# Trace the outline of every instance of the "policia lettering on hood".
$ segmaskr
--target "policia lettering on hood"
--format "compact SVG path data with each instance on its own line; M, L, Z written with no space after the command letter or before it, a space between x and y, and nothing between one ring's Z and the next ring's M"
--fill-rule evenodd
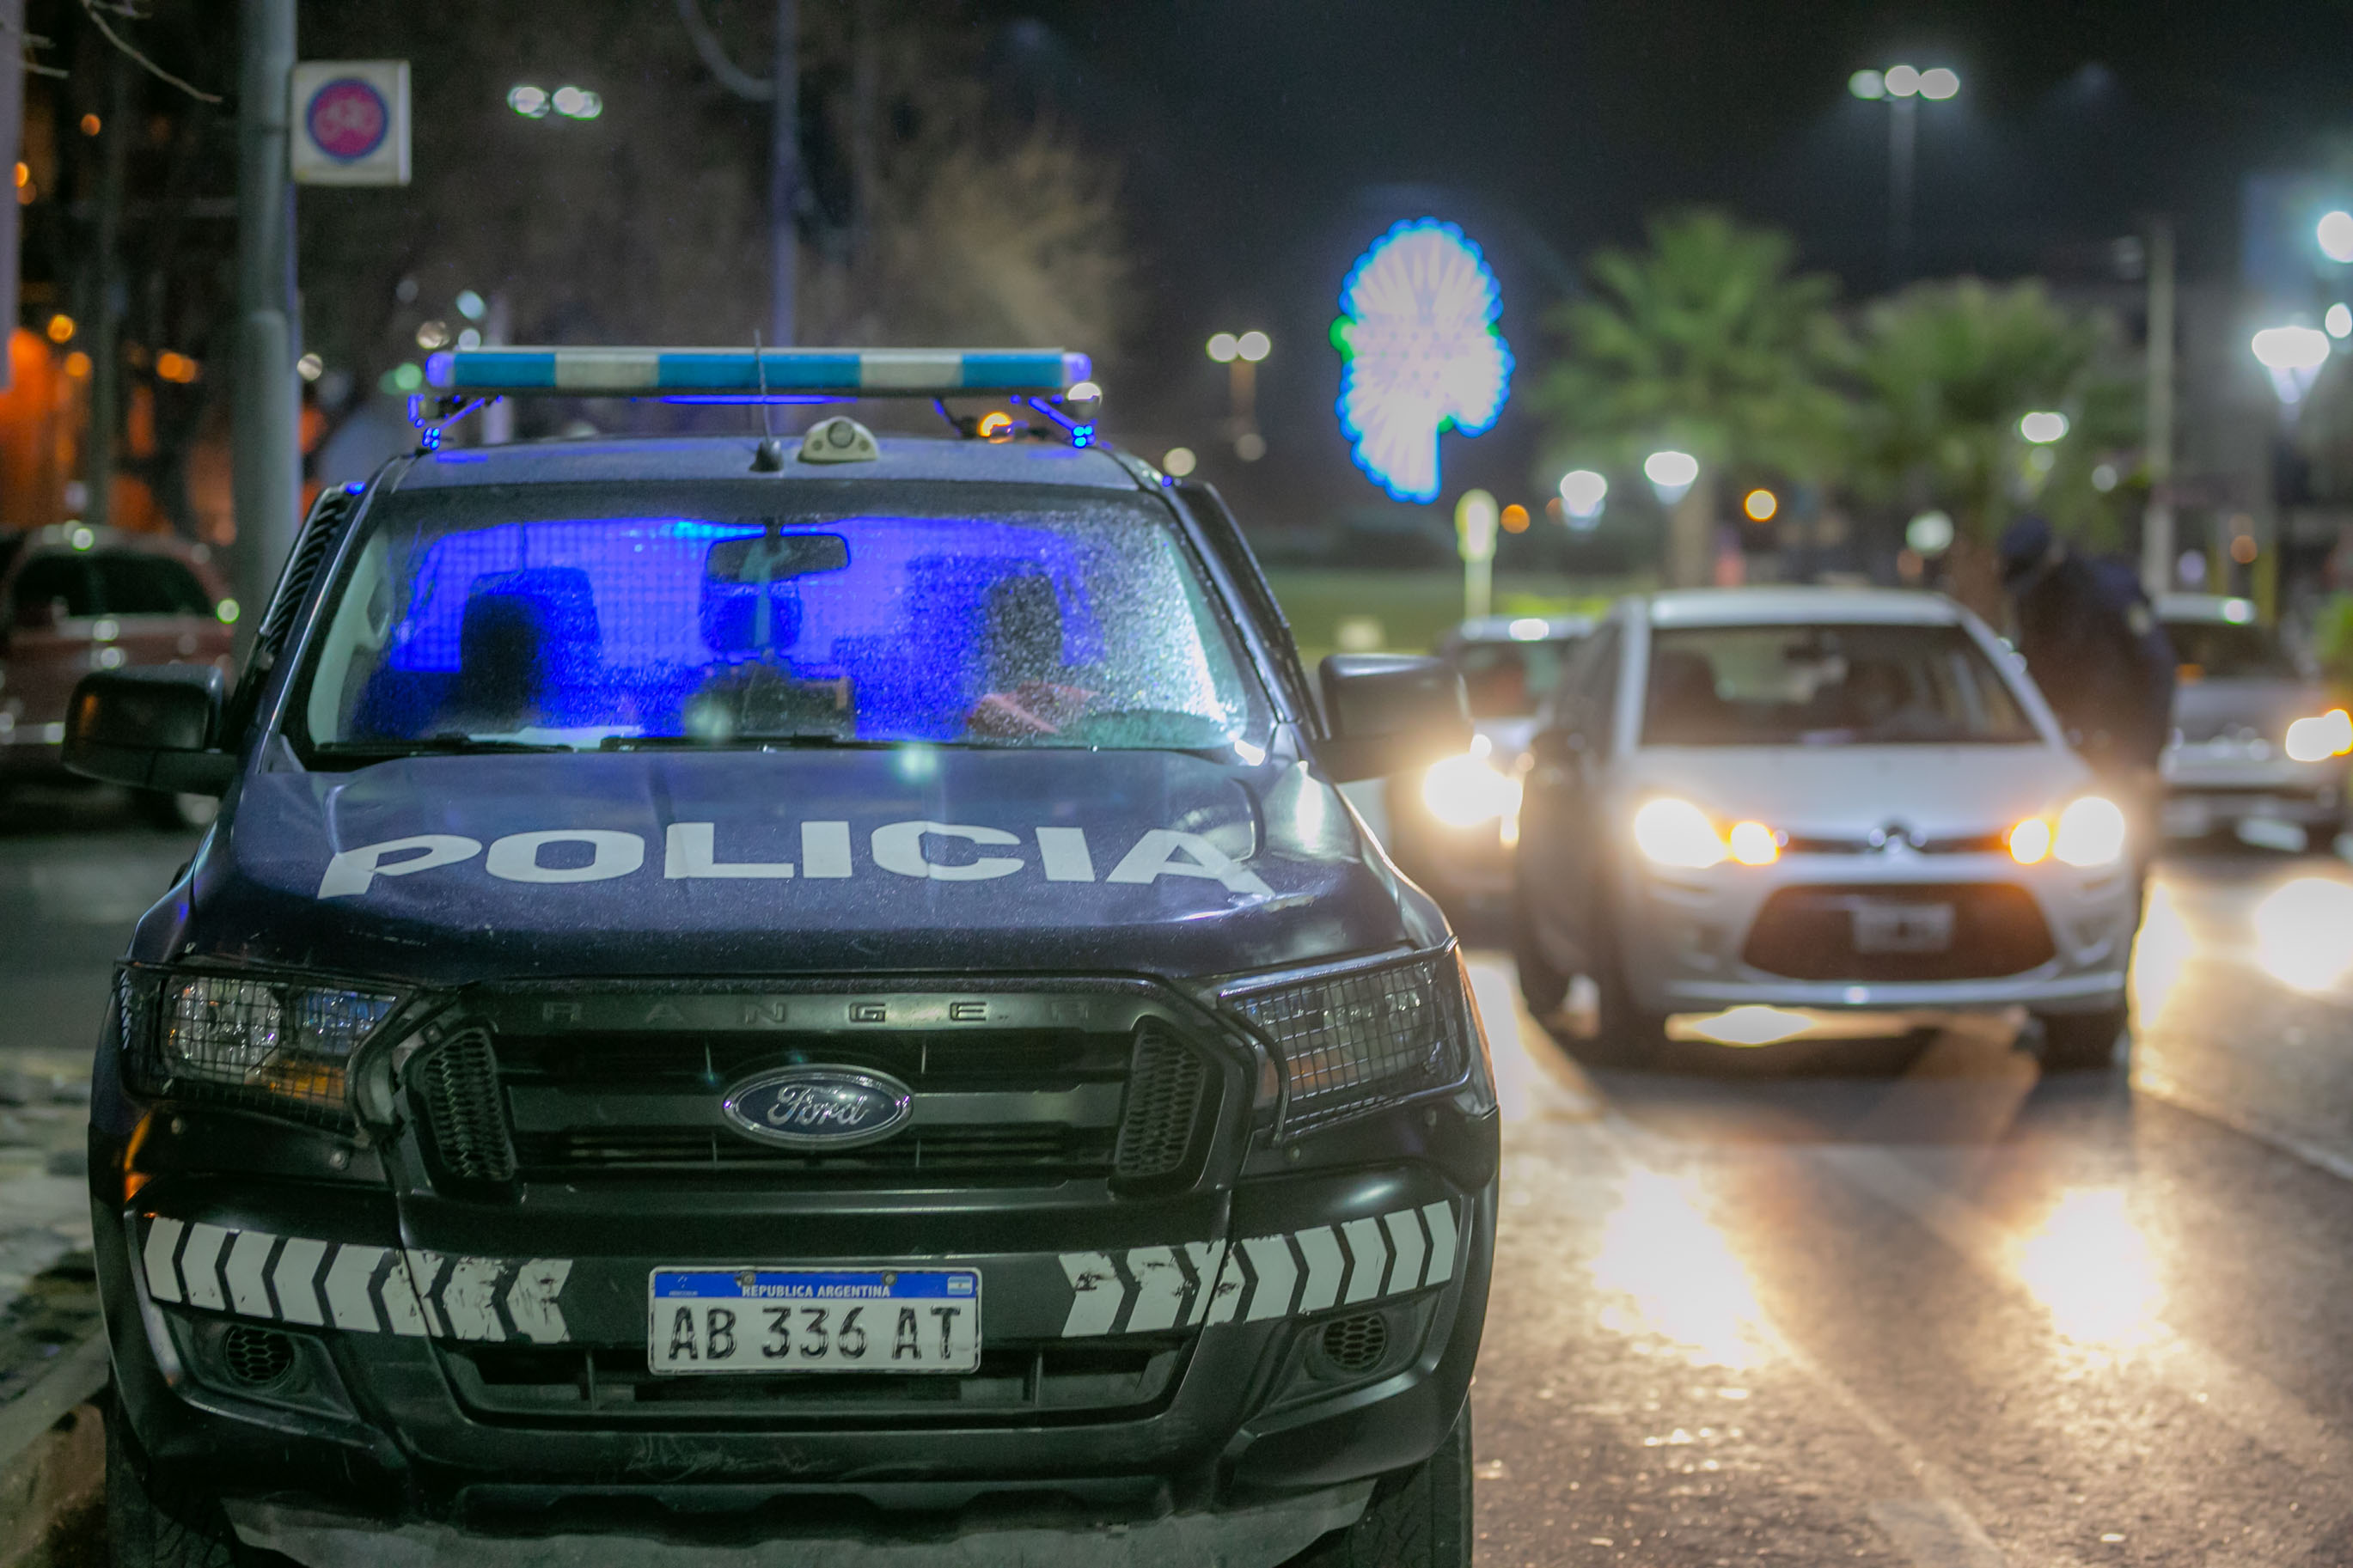
M614 829L559 828L509 834L489 843L455 834L423 834L344 849L331 858L317 889L320 900L363 896L379 878L406 876L458 866L479 858L491 877L518 883L555 884L606 880L638 874L646 864L647 842L639 833ZM1270 896L1268 884L1203 836L1174 829L1148 829L1100 877L1086 830L1074 826L1039 826L1034 830L1035 866L1048 882L1143 885L1169 876L1218 881L1229 892ZM985 881L1018 874L1033 864L1021 835L992 826L911 820L874 827L868 839L871 866L899 877L947 882ZM663 847L663 875L667 879L847 879L859 874L849 822L835 820L800 822L798 861L721 860L714 822L679 822L669 825ZM954 858L953 841L965 845L968 853Z

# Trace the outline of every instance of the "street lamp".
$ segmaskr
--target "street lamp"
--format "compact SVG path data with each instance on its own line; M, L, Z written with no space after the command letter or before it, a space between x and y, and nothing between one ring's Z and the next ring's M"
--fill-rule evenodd
M2305 325L2287 325L2265 329L2253 334L2251 345L2254 356L2269 373L2285 418L2292 422L2295 409L2303 400L2332 351L2329 337L2325 331Z
M1569 528L1580 531L1589 531L1597 526L1604 509L1608 489L1607 479L1598 471L1580 468L1565 473L1557 485Z
M1271 354L1271 339L1266 332L1253 329L1238 334L1222 331L1211 336L1206 345L1208 357L1229 367L1229 433L1236 454L1245 461L1255 461L1264 455L1267 447L1255 424L1255 367Z
M1687 493L1698 477L1699 464L1693 455L1676 449L1664 449L1651 453L1644 461L1643 471L1662 505L1672 506Z
M2330 261L2341 264L2353 263L2353 214L2343 210L2333 210L2322 216L2316 226L2316 238L2320 250Z
M1890 263L1900 276L1909 244L1916 155L1918 100L1943 101L1957 96L1960 87L1959 75L1949 68L1935 67L1923 71L1907 64L1897 64L1883 69L1856 70L1849 79L1850 93L1861 100L1887 102L1890 107Z

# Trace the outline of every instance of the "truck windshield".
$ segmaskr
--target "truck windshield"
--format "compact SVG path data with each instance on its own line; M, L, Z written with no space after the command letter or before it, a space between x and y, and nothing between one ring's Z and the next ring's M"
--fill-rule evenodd
M2034 742L2038 735L1996 669L1966 631L1957 626L1790 625L1672 629L1653 636L1641 741L1646 745L1816 745Z
M1265 703L1172 520L1140 500L987 485L839 486L813 480L745 505L742 486L632 495L626 487L543 486L397 495L374 508L312 644L297 726L315 751L385 754L476 747L568 749L915 742L993 746L1217 749L1265 729Z

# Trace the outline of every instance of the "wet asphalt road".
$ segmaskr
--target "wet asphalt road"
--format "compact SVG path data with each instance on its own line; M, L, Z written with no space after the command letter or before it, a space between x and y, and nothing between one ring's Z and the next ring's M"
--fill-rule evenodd
M1507 961L1483 950L1473 963L1506 1114L1504 1226L1485 1348L1474 1392L1482 1564L1861 1563L1872 1564L2353 1563L2353 869L2337 859L2248 851L2173 858L2155 879L2136 993L2140 1015L2130 1068L2045 1077L1999 1016L1887 1042L1686 1048L1660 1072L1587 1071L1566 1021L1548 1028L1517 1005ZM0 1309L37 1254L70 1246L79 1113L69 1081L87 1068L112 959L133 916L185 857L194 837L142 827L102 795L57 795L0 811L0 1084L32 1085L0 1125Z

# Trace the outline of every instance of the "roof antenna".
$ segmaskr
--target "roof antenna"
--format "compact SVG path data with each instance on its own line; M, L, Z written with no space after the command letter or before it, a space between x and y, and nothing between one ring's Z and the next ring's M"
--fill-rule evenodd
M774 432L760 331L754 327L754 365L758 387L764 435L756 447L751 468L755 472L781 472L785 467L784 447Z

